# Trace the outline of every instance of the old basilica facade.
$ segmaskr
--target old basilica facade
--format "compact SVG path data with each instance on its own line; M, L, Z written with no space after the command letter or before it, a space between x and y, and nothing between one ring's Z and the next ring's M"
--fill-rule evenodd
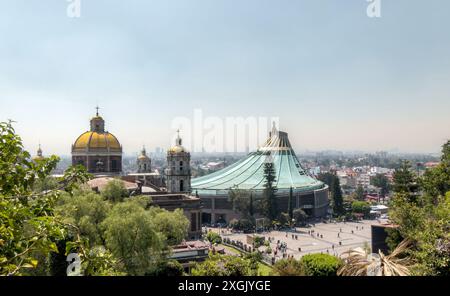
M136 160L137 169L136 173L122 174L122 162L123 148L116 136L105 129L105 120L99 115L98 108L96 114L90 121L90 129L78 136L72 146L71 152L72 156L72 165L82 165L95 177L91 184L96 184L94 190L101 191L100 187L113 178L122 180L126 186L130 188L130 194L148 195L152 204L171 211L180 207L190 222L188 239L198 239L201 235L201 214L200 198L191 195L191 181L190 154L182 145L182 141L179 132L174 145L167 151L167 162L164 177L152 171L151 159L147 154L145 146ZM41 149L37 154L42 155Z

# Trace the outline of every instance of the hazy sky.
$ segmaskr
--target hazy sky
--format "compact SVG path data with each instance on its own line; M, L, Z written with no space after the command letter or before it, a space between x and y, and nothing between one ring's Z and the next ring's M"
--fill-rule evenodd
M171 123L177 116L193 117L194 109L201 109L204 116L255 116L279 116L281 128L290 134L290 140L296 149L324 150L329 149L374 151L395 148L407 152L438 152L441 146L450 136L450 0L381 0L381 18L369 18L366 14L367 1L363 0L155 0L81 0L81 18L69 18L66 13L68 2L64 0L0 0L0 121L12 118L28 149L34 153L40 140L45 153L69 154L71 145L80 134L89 128L89 119L95 112L95 105L99 104L108 129L117 136L123 145L125 153L135 153L144 143L150 151L157 146L166 147L170 145L173 134Z

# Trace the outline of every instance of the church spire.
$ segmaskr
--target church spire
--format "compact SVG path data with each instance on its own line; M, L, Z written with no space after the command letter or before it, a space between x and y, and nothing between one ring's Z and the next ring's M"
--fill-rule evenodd
M177 146L181 146L182 144L182 140L180 136L180 131L178 128L177 132L177 136L176 143Z
M42 157L43 153L42 148L41 150L41 145L39 142L39 146L37 151L37 155L38 157Z

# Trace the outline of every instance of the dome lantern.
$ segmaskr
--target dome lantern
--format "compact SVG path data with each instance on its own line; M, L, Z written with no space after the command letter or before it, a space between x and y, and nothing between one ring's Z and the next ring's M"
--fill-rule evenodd
M90 123L91 129L90 128L91 132L105 133L105 123L104 119L100 116L99 115L99 108L97 105L96 110L96 116L91 119Z

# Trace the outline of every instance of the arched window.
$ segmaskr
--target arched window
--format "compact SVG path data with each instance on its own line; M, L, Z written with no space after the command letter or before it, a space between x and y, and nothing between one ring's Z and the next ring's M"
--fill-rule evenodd
M179 182L180 186L180 192L184 192L184 180L180 180L180 184Z

